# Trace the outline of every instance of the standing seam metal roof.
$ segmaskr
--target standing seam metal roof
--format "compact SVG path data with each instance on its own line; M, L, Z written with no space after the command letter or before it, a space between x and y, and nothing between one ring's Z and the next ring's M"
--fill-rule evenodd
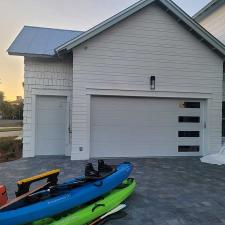
M7 50L10 55L38 55L44 57L51 57L55 56L55 49L64 43L78 36L83 32L81 31L65 30L49 28L35 27L29 26L25 26L21 31L9 48L8 50Z

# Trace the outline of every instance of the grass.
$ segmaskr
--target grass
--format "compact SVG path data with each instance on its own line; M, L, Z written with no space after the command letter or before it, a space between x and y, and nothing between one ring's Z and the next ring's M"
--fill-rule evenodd
M0 138L0 162L3 162L10 161L18 159L22 157L22 140L18 140L14 139L17 137L2 137L4 138Z

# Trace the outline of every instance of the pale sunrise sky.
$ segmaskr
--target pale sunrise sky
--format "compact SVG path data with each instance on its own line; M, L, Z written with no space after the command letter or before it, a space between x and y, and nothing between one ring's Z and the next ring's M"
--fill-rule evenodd
M0 13L1 17L0 22L0 28L1 32L0 37L0 90L5 92L6 99L10 100L15 98L18 95L23 95L23 90L22 86L23 78L23 57L9 56L6 51L24 25L50 27L55 28L81 30L84 31L122 10L126 8L138 0L0 0ZM174 0L181 8L191 15L192 15L211 0Z

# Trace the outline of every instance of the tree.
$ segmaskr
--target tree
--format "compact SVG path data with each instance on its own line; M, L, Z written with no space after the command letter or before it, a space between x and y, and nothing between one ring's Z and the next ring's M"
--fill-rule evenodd
M0 91L0 110L2 115L2 119L15 120L22 120L23 118L23 104L22 102L18 104L13 104L9 102L4 100L4 93Z
M13 110L14 108L13 113L14 111L13 116L13 117L18 120L23 120L23 103L22 102L18 105L14 105Z
M1 107L2 115L3 119L13 119L13 111L12 107L9 102L5 101L3 101L2 105L1 103Z
M1 90L0 92L0 105L3 103L4 99L4 94Z

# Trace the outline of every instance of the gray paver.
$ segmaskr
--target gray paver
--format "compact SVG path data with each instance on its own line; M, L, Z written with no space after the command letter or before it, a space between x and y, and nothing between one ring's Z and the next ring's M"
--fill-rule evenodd
M122 224L131 225L141 225L145 224L150 225L220 225L225 224L225 166L221 166L209 165L201 163L198 158L162 158L140 159L125 159L132 162L134 166L132 176L136 178L138 186L135 193L127 202L128 206L126 210L129 215L125 218L116 221L112 221L107 224L118 225ZM10 197L12 197L16 188L15 182L19 179L37 174L44 171L57 168L61 168L62 172L60 176L60 180L65 180L84 173L84 166L87 161L70 161L70 157L62 157L52 156L50 157L39 157L27 159L23 159L12 162L4 163L0 163L0 182L6 184ZM110 159L105 162L115 164L124 160L124 159ZM97 160L90 160L95 163Z

